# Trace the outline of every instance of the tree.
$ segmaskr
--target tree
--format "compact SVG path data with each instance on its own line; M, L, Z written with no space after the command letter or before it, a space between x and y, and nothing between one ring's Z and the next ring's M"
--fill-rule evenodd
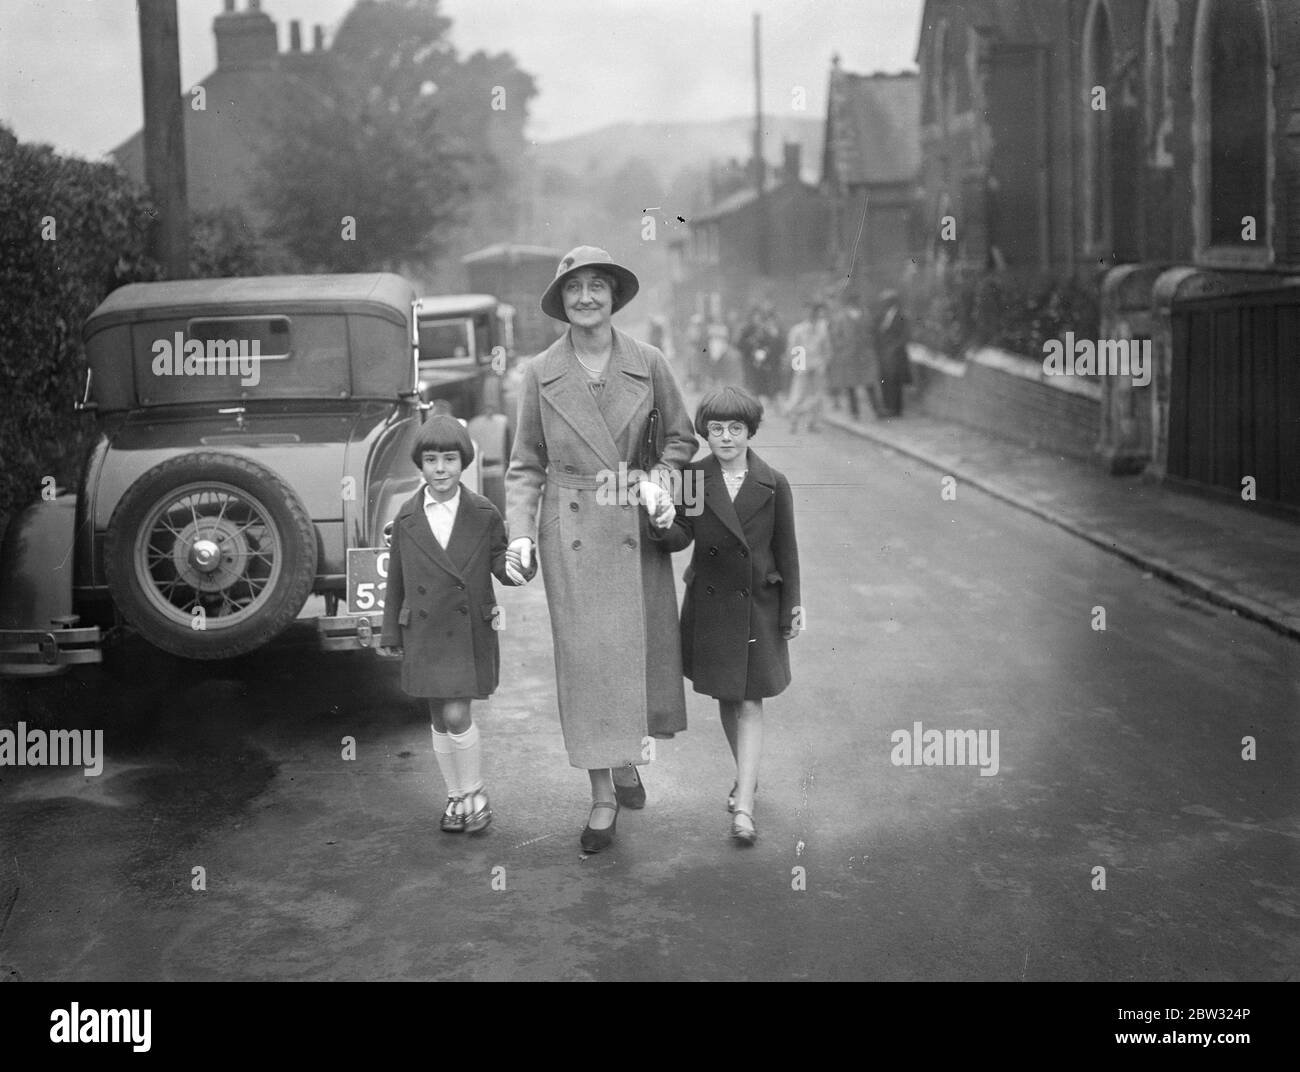
M438 12L438 0L360 0L347 15L317 78L297 85L276 123L274 141L263 157L258 196L271 219L266 235L281 244L308 269L349 271L393 268L429 261L442 249L451 228L471 211L474 202L500 196L511 180L513 158L522 151L527 102L536 92L533 82L507 54L492 56L479 52L461 61L446 36L452 23Z

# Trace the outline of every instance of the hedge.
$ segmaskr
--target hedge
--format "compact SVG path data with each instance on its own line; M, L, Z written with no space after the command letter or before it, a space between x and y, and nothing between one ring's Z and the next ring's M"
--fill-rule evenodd
M144 191L113 165L62 156L46 145L19 143L11 131L0 124L0 400L0 536L9 516L40 497L43 478L52 475L60 486L74 488L86 452L94 437L94 418L76 412L72 404L84 388L86 362L80 334L85 319L112 290L126 283L162 279L163 271L147 252L154 211ZM191 276L198 277L249 275L281 268L241 211L228 209L191 214Z
M159 278L159 268L145 251L152 210L140 191L113 166L60 155L47 145L20 143L10 130L0 125L0 399L0 519L40 497L43 476L54 476L60 485L71 487L93 431L93 420L74 411L73 402L84 385L86 364L80 336L84 319L112 289L127 282Z

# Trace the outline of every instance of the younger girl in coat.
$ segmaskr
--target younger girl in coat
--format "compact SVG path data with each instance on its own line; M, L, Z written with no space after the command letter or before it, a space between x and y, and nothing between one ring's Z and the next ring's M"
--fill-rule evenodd
M736 776L727 807L733 814L731 837L747 846L757 839L753 810L762 745L762 700L781 693L791 681L787 643L802 627L799 569L791 490L785 477L765 463L748 445L762 420L763 406L742 388L725 387L705 395L695 417L696 432L706 438L711 454L683 472L684 487L702 495L702 509L680 508L670 529L650 533L668 551L682 550L694 541L693 559L685 574L686 593L681 615L682 670L697 692L717 698L723 727L736 764Z
M497 613L491 577L513 585L506 568L507 542L503 519L491 501L460 485L461 473L474 459L474 447L465 428L450 414L430 417L416 435L410 456L426 480L417 493L400 508L393 529L380 651L402 656L401 684L407 694L426 698L432 725L433 751L447 787L448 798L440 826L444 832L483 831L493 816L481 773L479 729L471 719L471 699L484 699L497 689L499 670Z

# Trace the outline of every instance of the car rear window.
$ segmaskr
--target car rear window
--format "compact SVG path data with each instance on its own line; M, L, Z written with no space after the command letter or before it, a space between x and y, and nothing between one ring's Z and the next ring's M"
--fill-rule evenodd
M245 344L248 350L256 349L263 359L286 359L292 352L290 321L287 316L263 316L259 317L219 317L189 320L186 337L206 343Z
M305 314L292 317L282 315L172 319L132 325L135 377L141 405L249 398L349 397L352 388L348 359L347 316L335 314Z
M475 340L470 321L467 317L447 320L419 320L419 355L421 361L438 361L476 357Z

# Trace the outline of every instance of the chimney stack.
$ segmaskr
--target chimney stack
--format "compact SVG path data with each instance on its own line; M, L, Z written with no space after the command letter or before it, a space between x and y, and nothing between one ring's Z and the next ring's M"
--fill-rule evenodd
M236 11L234 0L225 0L224 11L215 18L214 27L217 49L217 64L219 69L265 66L275 62L278 50L277 30L274 21L260 9L260 0L250 0L246 11Z
M319 52L324 51L324 28L322 24L315 24L313 28L314 40L314 51Z
M290 51L296 54L302 52L301 25L300 20L291 20L290 25Z

